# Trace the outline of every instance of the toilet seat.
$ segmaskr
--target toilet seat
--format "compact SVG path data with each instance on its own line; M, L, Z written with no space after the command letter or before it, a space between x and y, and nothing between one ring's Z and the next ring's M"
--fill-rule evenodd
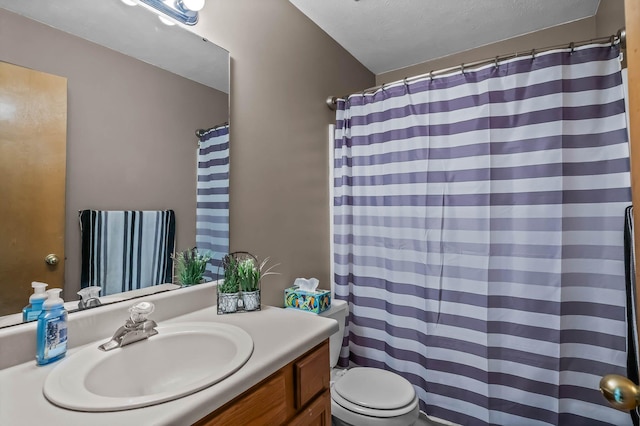
M416 409L418 401L414 388L406 379L394 373L380 369L364 367L356 367L349 370L336 383L333 388L332 400L347 410L369 417L388 418L402 416Z

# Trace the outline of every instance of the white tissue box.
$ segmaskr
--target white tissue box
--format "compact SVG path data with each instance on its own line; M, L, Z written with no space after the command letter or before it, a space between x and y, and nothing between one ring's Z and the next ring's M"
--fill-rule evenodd
M284 304L285 308L292 308L315 313L318 314L330 308L331 304L331 296L329 290L316 289L315 291L307 291L299 289L296 285L285 289L284 296Z

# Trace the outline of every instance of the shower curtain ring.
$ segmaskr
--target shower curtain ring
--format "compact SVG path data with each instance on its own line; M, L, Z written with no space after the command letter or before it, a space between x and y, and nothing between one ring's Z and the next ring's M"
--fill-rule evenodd
M611 47L614 47L615 43L615 36L613 35L611 35L610 38Z
M432 69L429 73L430 80L433 81L434 79L434 72Z
M463 62L460 66L462 74L465 74L465 65Z
M407 94L411 93L409 92L408 77L404 77L402 81L405 88L405 93Z
M531 54L532 60L535 59L536 51L535 49L532 49Z
M572 41L569 45L570 50L570 54L571 56L574 52L575 48L575 43L573 42Z
M500 67L499 66L499 56L496 56L494 62L495 69L496 68Z

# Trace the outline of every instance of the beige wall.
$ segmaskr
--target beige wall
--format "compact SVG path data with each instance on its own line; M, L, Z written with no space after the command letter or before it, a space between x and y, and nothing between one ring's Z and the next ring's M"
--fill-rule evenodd
M580 20L484 46L474 49L400 69L376 75L376 85L393 82L404 78L428 73L429 71L442 69L510 53L528 51L535 48L540 48L578 41L588 40L594 38L608 36L615 33L624 26L624 2L620 0L601 0L597 14L593 17Z
M224 122L227 118L228 95L41 24L0 9L0 60L68 78L67 178L65 247L67 260L65 272L65 300L74 300L80 278L80 240L77 210L88 209L120 210L172 209L176 211L177 247L181 249L195 246L196 148L195 129Z
M596 17L596 37L602 37L617 33L619 29L623 28L625 25L624 0L600 0L599 8Z
M283 288L291 285L296 277L318 277L323 288L329 286L328 141L328 124L334 122L335 116L324 103L327 96L353 91L374 85L374 75L370 72L286 0L208 0L196 30L200 34L229 51L232 58L231 87L231 165L230 222L231 250L247 250L262 258L270 256L273 262L282 263L277 269L282 275L266 277L263 284L263 303L282 306Z

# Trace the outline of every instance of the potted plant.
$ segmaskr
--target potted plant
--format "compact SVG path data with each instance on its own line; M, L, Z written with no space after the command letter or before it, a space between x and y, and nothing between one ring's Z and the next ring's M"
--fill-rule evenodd
M218 283L217 288L218 301L217 306L218 314L236 312L238 308L239 292L240 287L237 269L238 261L234 255L235 254L228 254L222 259L223 275L224 277L222 281Z
M224 272L224 278L222 283L218 284L218 313L225 313L234 312L238 309L238 305L245 311L260 310L260 282L261 278L267 275L274 274L272 270L276 265L266 268L269 258L259 263L256 257L247 252L235 252L227 255L223 258L222 265Z
M173 256L175 277L177 283L184 286L188 286L198 284L204 282L204 274L206 270L206 264L213 258L209 252L201 252L195 247L191 249L178 252Z
M262 277L276 273L271 270L279 265L273 265L265 270L269 258L264 259L258 266L256 258L252 256L244 259L239 262L237 268L243 306L244 310L251 311L260 309L260 281Z

